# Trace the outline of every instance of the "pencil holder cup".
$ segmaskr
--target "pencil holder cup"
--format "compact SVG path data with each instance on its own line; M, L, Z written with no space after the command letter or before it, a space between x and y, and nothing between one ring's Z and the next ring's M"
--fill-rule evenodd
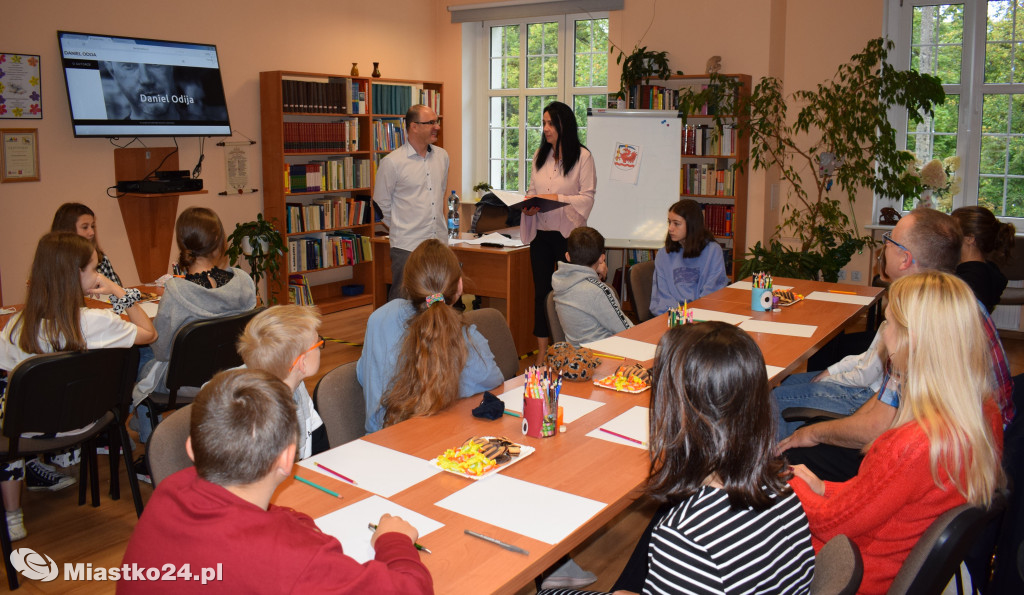
M772 290L767 288L753 288L751 295L751 309L754 311L764 312L772 310L773 300Z
M557 432L556 417L555 411L545 416L544 405L544 400L536 398L524 398L522 430L525 435L537 438L553 436Z

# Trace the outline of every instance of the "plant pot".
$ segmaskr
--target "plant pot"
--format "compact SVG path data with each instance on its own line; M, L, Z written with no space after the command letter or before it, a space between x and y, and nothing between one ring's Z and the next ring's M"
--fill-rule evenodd
M242 238L241 245L243 254L248 256L252 254L252 246L250 238L246 237ZM262 253L265 254L268 252L269 247L269 243L264 239L259 239L258 242Z

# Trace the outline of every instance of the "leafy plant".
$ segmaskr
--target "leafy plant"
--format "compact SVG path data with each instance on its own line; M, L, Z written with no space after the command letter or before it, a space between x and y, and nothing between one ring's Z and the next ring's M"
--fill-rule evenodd
M491 190L492 186L486 181L481 181L472 187L472 190L481 194L483 194Z
M641 47L638 43L628 56L621 48L610 42L610 52L619 51L615 64L621 65L620 89L615 96L622 99L628 99L629 89L633 86L647 83L652 78L666 80L673 74L682 74L682 71L673 72L668 64L667 51L649 51L646 46Z
M738 122L738 133L750 135L750 166L764 170L775 168L788 184L790 200L782 207L783 220L765 246L759 242L750 248L740 272L741 276L764 270L780 276L837 281L839 270L849 262L854 253L873 243L870 236L862 235L853 212L858 190L866 187L882 197L897 198L919 194L923 187L919 177L904 175L914 155L897 149L896 132L887 118L889 109L906 108L912 121L918 122L946 97L937 77L912 70L899 71L884 61L893 44L876 37L839 69L832 80L819 84L816 89L797 91L791 95L793 105L803 105L794 121L789 119L781 81L772 77L763 77L737 111L747 116ZM796 239L796 246L786 245L782 240L784 233ZM845 204L831 195L832 190L845 194Z
M268 277L275 285L280 286L280 259L288 250L281 235L270 221L264 219L262 214L258 212L256 220L237 224L234 230L227 237L229 244L227 252L232 266L236 265L241 255L250 266L250 275L257 286L264 277Z

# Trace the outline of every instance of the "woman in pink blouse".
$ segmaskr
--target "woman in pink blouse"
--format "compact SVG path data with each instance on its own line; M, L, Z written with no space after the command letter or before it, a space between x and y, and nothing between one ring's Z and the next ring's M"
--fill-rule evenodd
M534 334L537 338L539 350L538 361L544 360L548 343L549 329L545 306L546 295L551 291L551 279L558 262L564 260L567 249L567 238L574 228L585 226L593 206L596 183L596 174L592 154L579 141L575 116L569 105L556 101L546 106L543 112L543 138L534 160L527 196L537 196L568 203L565 207L541 213L538 208L524 209L521 221L521 240L529 244L535 291L535 315Z

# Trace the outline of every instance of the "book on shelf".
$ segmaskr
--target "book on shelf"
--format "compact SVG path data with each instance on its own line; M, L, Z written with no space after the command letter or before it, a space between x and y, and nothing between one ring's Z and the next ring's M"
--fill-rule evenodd
M735 152L736 133L734 124L724 124L720 127L706 124L686 124L681 139L681 154L687 156L702 156L706 155L723 156L732 156Z
M537 196L527 197L525 194L496 189L491 190L504 204L510 208L520 210L535 207L539 207L541 212L546 212L567 206L569 203L544 198Z
M430 107L439 117L441 114L441 92L436 90L428 89L421 89L419 92L419 103L428 107Z
M346 84L338 80L332 80L324 82L284 79L282 83L282 95L283 111L287 113L348 114L348 104L345 100L345 90Z
M382 118L374 119L373 124L374 151L392 151L404 144L407 139L407 134L404 117L388 117Z
M707 163L691 163L682 165L680 173L680 194L685 195L730 197L734 196L735 171L733 167L727 166L723 168Z
M702 204L702 208L704 217L705 227L717 237L732 237L732 221L734 209L733 205L707 204Z
M365 158L357 158L350 156L340 156L321 160L289 165L286 186L286 191L291 193L337 191L360 188L368 188L370 184L370 173L369 160Z
M289 277L288 289L290 302L297 305L305 305L310 306L315 305L308 281L305 275L299 274L291 274Z
M373 113L386 114L405 114L413 104L414 90L413 85L388 83L373 83L371 87L372 107Z
M362 225L371 223L372 209L369 196L359 196L355 197L324 197L315 199L310 203L287 202L285 213L287 234L302 233Z
M334 122L285 122L283 126L284 153L319 152L343 152L359 150L359 123L357 119L347 119Z

